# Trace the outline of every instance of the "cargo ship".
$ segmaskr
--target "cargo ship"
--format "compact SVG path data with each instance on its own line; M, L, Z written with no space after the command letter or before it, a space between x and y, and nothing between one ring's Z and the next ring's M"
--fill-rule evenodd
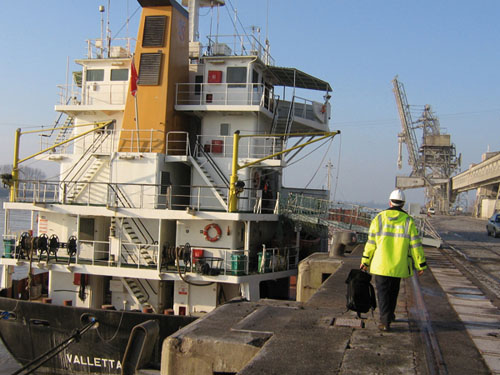
M329 131L331 84L295 68L276 66L267 40L262 44L258 35L207 35L201 43L198 14L203 7L216 16L225 4L223 0L137 0L142 9L136 39L111 40L108 35L87 41L87 56L76 61L82 69L73 73L73 83L64 87L55 109L60 115L55 127L15 131L13 173L1 175L4 183L10 187L10 201L5 203L4 253L0 262L5 268L0 309L0 335L7 348L23 366L56 347L61 349L37 367L39 373L114 374L122 372L132 331L145 322L156 321L146 361L149 367L158 369L162 340L187 324L237 297L254 302L262 298L289 299L290 278L296 276L298 263L310 249L301 248L301 240L314 225L306 225L282 213L292 204L298 212L305 197L328 200L328 191L283 187L284 168L308 145L329 142L339 131ZM23 180L19 172L26 160L46 160L58 164L59 176L53 180ZM31 226L21 231L10 230L18 212L32 211ZM32 135L42 135L40 149L27 156L21 142ZM23 288L13 288L12 275L14 267L27 267L28 275ZM317 232L314 251L325 250L325 235ZM312 99L297 96L296 90L310 95Z

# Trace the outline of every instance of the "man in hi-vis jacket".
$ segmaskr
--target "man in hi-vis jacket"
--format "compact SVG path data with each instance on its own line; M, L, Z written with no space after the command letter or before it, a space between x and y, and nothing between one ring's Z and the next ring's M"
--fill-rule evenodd
M383 331L389 331L391 322L395 320L395 313L401 278L406 278L413 275L413 267L417 268L419 277L427 267L421 240L413 219L403 210L405 199L404 192L398 189L392 192L389 198L391 207L381 212L372 220L362 258L360 268L375 275L375 280L380 317L379 329Z

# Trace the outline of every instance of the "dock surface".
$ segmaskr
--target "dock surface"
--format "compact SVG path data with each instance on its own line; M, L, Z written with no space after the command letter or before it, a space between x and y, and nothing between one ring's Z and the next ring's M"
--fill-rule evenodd
M362 244L339 260L342 264L337 272L330 276L308 302L264 300L257 303L236 302L225 305L175 334L170 343L164 346L164 358L168 357L171 370L175 369L174 362L190 361L188 348L218 346L222 352L211 351L205 358L197 351L197 369L201 375L213 356L220 356L207 367L210 373L230 373L243 375L268 374L500 374L500 301L495 291L498 286L496 280L500 267L500 238L487 237L484 220L461 217L435 216L430 220L444 240L443 249L425 248L429 268L422 276L405 279L402 283L396 314L396 321L391 326L391 332L378 331L378 310L373 314L363 314L364 319L358 320L354 312L346 311L345 302L346 287L345 280L350 270L359 267ZM246 348L251 348L245 364L238 369L237 353L244 352ZM227 343L235 350L225 353ZM162 371L163 374L180 373Z

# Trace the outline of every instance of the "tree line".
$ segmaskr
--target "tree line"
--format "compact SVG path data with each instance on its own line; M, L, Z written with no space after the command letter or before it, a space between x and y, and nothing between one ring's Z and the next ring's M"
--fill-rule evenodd
M24 180L42 180L46 178L46 174L43 170L36 168L32 168L27 166L23 166L19 168L19 179ZM2 177L3 182L6 180L3 176L8 176L12 174L12 166L8 164L0 165L0 174ZM8 194L9 187L4 183L0 184L0 196L4 196Z

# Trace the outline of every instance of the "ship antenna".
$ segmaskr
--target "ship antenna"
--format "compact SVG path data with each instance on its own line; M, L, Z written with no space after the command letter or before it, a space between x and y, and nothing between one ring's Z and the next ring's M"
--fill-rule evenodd
M127 14L126 23L126 31L127 49L129 55L130 53L130 47L129 30L129 23L130 19L129 6L129 0L127 0L127 5L126 10Z
M100 47L100 51L99 55L102 59L104 44L104 19L103 14L105 10L105 7L102 5L99 6L99 11L101 15L101 30Z
M107 56L109 59L110 55L110 52L111 36L109 16L110 16L110 0L108 0L107 22L106 31L107 52Z
M265 46L265 62L268 66L270 62L270 45L268 36L269 28L269 10L270 0L267 0L267 4L266 23L266 27Z

